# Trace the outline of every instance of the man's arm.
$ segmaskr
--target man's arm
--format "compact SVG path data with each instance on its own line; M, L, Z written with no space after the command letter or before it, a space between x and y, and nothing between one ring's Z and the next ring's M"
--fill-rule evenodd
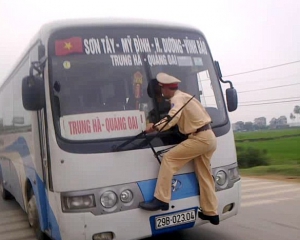
M180 98L175 98L171 100L171 108L168 114L169 118L172 118L176 113L176 115L170 122L168 118L168 117L166 117L162 119L157 123L153 125L152 126L153 129L159 131L162 129L162 131L165 131L176 125L181 115L181 110L179 113L178 111L182 108L183 104L183 103ZM167 125L165 125L167 121L169 121Z

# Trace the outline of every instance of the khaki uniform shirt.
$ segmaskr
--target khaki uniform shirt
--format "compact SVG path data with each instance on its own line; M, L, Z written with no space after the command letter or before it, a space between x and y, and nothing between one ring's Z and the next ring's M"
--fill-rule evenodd
M211 123L211 119L205 109L199 101L195 97L166 125L163 129L163 131L169 129L177 124L180 132L183 134L189 134L195 132L199 128L209 123ZM168 114L170 117L174 116L179 109L190 100L192 96L179 90L177 90L174 95L170 100L171 104L171 108ZM158 124L157 129L160 130L165 124L166 118L163 118Z

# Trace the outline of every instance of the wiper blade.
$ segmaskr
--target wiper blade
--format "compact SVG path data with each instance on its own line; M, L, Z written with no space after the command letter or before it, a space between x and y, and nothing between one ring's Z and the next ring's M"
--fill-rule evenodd
M118 151L122 150L122 148L126 146L138 138L145 134L145 133L143 130L142 132L133 137L121 144L117 146L113 146L113 151Z
M145 131L142 131L142 132L118 146L113 148L113 151L121 151L123 147L124 147L135 140L141 136L144 136L145 140L143 142L131 149L127 149L129 150L133 150L137 148L139 148L139 146L144 144L147 143L151 148L155 156L159 163L161 162L159 158L159 156L156 151L155 152L153 145L152 147L151 141L148 140L147 136Z

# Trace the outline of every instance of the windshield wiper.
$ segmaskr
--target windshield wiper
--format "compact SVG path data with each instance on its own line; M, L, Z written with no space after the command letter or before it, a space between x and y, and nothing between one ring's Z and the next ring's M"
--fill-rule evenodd
M164 123L165 123L163 126L154 136L148 137L145 131L143 131L132 138L121 144L119 146L113 147L113 151L120 151L126 146L138 138L142 136L144 137L144 141L143 141L137 145L130 149L127 150L133 150L139 148L144 145L146 144L150 146L153 152L159 163L161 162L159 158L159 155L155 150L151 143L151 141L157 137L167 125L170 121L171 122L174 117L191 101L195 96L194 94L172 117L171 117L168 115L166 120L161 122L161 121L155 124L154 125L154 126L158 126Z

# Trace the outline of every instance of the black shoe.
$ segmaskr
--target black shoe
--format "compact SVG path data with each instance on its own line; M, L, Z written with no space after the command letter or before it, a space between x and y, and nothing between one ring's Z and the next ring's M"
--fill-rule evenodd
M139 205L139 207L145 210L150 211L162 210L165 211L169 209L169 204L159 200L156 198L154 198L151 202L145 203L147 202L141 202Z
M210 223L214 225L218 225L219 223L219 215L211 216L205 215L201 212L198 212L198 217L202 219L202 220L206 220L210 221Z

